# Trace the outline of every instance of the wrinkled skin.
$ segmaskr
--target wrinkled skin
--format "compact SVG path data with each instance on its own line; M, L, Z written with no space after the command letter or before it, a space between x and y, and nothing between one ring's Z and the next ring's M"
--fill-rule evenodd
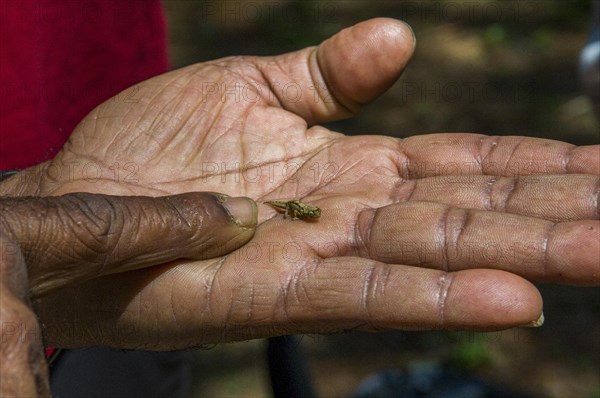
M16 176L1 186L0 193L48 196L82 191L108 194L159 196L194 191L211 191L263 201L300 199L323 210L318 221L289 221L267 205L259 205L257 231L248 244L224 256L198 261L184 260L95 278L83 283L70 285L36 299L33 304L44 326L43 333L49 344L67 347L101 344L126 348L165 349L302 332L325 333L343 330L426 329L436 328L494 330L535 322L542 313L542 299L530 281L598 285L600 153L598 146L578 147L560 142L523 137L493 137L463 133L416 136L404 140L381 136L343 136L317 124L350 116L394 84L414 51L411 30L399 22L378 18L345 30L318 46L275 57L234 57L194 65L153 78L99 106L81 122L57 157L23 177Z

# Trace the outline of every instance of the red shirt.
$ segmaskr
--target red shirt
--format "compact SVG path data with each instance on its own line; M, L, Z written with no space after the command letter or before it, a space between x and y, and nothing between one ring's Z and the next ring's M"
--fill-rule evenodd
M166 71L168 67L166 44L165 23L159 0L90 0L86 1L18 0L0 0L0 170L22 169L54 157L79 121L97 105L129 86Z
M0 0L0 171L25 168L52 158L61 148L78 122L97 105L126 88L168 70L165 24L159 0L97 0L60 2L48 0ZM46 354L50 356L54 350L47 347Z

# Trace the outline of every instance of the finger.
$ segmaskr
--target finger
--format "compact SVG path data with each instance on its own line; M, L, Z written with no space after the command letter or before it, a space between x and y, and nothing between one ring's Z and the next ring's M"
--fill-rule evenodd
M434 197L437 202L459 207L510 213L539 218L557 222L590 219L599 219L600 178L595 175L541 175L517 177L501 177L482 175L469 175L442 176L417 179L398 186L397 195L398 200L427 201Z
M5 397L13 396L26 397L50 397L48 371L44 357L41 333L36 316L28 305L27 293L28 289L26 265L18 246L0 232L0 322L2 329L0 355L0 396Z
M339 257L324 260L298 272L285 294L287 301L285 318L293 319L293 324L310 325L316 328L327 323L327 319L344 320L354 327L366 330L397 329L411 330L440 329L494 330L526 325L540 318L542 311L542 300L536 288L525 280L515 275L499 271L487 270L469 270L451 273L379 262L368 259L353 257Z
M478 174L501 176L522 176L536 174L587 174L600 175L600 145L576 146L563 142L537 138L509 136L504 137L462 133L455 134L438 134L413 136L401 141L399 150L405 157L402 169L403 176L410 179L443 175Z
M357 112L360 106L373 100L387 90L398 78L412 55L414 48L414 36L410 27L401 21L385 18L378 18L359 23L338 33L315 48L308 48L281 56L258 59L258 66L274 90L280 106L300 116L311 124L320 123L347 117ZM290 95L290 87L297 87L301 90L299 95Z
M217 257L230 252L245 243L253 236L257 215L255 202L247 198L231 198L224 195L208 193L191 193L161 197L122 197L81 193L76 193L57 197L31 198L5 198L0 201L0 228L22 248L28 266L31 288L34 295L43 294L70 283L78 282L97 276L155 265L180 258L201 259Z
M401 263L452 271L469 268L491 268L505 270L538 282L556 282L583 285L598 285L600 281L600 265L597 258L600 251L600 221L594 220L555 223L544 220L516 215L449 207L441 204L421 202L410 202L362 212L359 222L359 253L363 256L390 263Z
M529 324L539 319L542 311L541 297L535 287L525 280L513 274L491 270L468 270L452 273L420 268L386 264L363 258L338 257L329 259L288 264L285 270L276 270L272 262L270 268L224 265L215 269L197 264L181 264L163 269L158 276L156 269L146 269L104 278L101 285L87 286L81 300L58 312L69 299L63 292L42 298L41 312L48 339L54 344L74 347L98 342L126 348L163 349L182 348L201 344L300 333L328 333L357 328L367 330L400 329L408 330L445 328L449 329L494 330ZM104 297L100 292L101 286L115 286L115 293Z

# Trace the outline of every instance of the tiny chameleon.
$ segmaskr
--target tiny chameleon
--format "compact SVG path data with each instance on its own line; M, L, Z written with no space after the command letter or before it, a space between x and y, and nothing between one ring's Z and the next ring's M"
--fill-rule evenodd
M312 219L316 219L320 217L321 213L321 209L319 207L307 205L298 200L293 200L289 201L266 201L262 203L268 204L276 208L285 210L284 218L291 217L292 220L296 220L300 218Z

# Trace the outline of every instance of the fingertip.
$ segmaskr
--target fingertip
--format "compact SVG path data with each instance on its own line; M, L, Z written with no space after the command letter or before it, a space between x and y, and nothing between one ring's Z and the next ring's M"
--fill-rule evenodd
M397 51L396 56L398 61L407 61L413 53L416 45L416 37L411 26L406 21L390 18L375 18L364 22L367 24L375 24L373 36L382 38L381 45L385 45L389 46ZM360 29L362 28L362 22L354 26Z
M454 282L448 296L446 319L450 328L463 328L471 325L480 330L486 329L493 330L525 325L537 321L542 313L543 301L539 292L535 286L528 281L514 274L502 271L478 269L456 273Z
M248 197L231 197L225 194L212 192L191 192L184 194L176 195L171 197L179 202L181 206L177 209L175 215L183 214L186 219L185 223L180 225L184 234L189 231L190 244L186 249L187 257L195 259L204 259L218 257L233 251L246 243L253 237L257 224L258 213L256 202ZM194 228L187 228L188 224Z
M389 18L377 18L361 22L340 32L322 44L318 50L318 57L325 80L332 83L331 87L336 98L340 100L347 108L352 109L358 104L367 103L383 93L397 80L413 54L416 40L413 31L409 25L402 21Z

